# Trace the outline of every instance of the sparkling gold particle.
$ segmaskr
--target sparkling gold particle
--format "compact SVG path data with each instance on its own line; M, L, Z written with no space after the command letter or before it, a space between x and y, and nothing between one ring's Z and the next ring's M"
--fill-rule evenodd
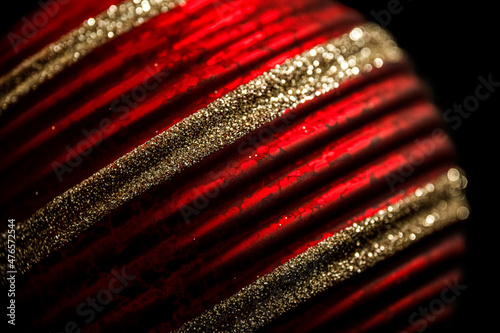
M387 63L399 62L403 56L397 47L384 47L392 37L377 25L369 24L357 28L363 32L362 37L353 43L348 33L294 57L238 88L184 119L54 199L27 220L17 225L17 234L24 236L16 242L18 273L26 272L32 265L74 238L78 233L88 228L113 210L154 186L172 178L176 174L200 161L204 158L241 138L252 131L281 116L288 110L336 88L340 83L355 75L339 70L332 74L326 70L333 66L340 68L339 60L354 58L360 66L374 61L373 55L384 58ZM361 40L372 51L368 57L364 57L358 44ZM336 58L322 57L328 46L340 55ZM308 73L309 69L316 60L322 74ZM6 260L1 260L2 281L5 281ZM3 233L4 242L7 236ZM59 237L48 237L55 234Z
M356 28L352 30L349 35L352 40L355 41L359 40L363 35L363 31L361 30L362 29Z
M165 11L161 8L170 9L178 5L183 5L186 0L146 0L141 2L125 0L118 7L113 5L97 16L89 18L78 27L63 36L57 41L47 46L29 58L25 60L18 66L2 77L0 77L0 115L23 96L34 90L44 82L85 56L96 48L104 44L109 40L128 31ZM133 11L135 15L128 16Z
M428 226L433 224L435 221L435 217L432 215L428 215L425 220L425 224Z
M380 58L376 58L373 63L376 68L378 68L382 67L383 63L383 60Z
M443 200L440 200L437 205L438 210L442 211L446 209L447 207L447 202Z
M392 214L387 210L380 211L377 217L369 218L361 222L362 229L352 225L310 248L301 254L275 269L270 273L261 277L232 296L213 307L179 328L175 333L194 332L251 332L256 331L293 308L343 281L349 279L412 245L429 235L454 223L460 219L458 211L467 205L463 195L454 196L447 190L452 186L445 174L434 182L435 191L423 191L420 196L413 194L392 205ZM426 223L428 216L434 216L437 200L443 200L447 202L446 214L442 214L431 224ZM398 237L387 237L396 233Z
M460 172L456 169L453 168L448 171L447 176L450 181L455 182L459 180L460 178Z
M462 206L457 209L457 216L460 220L464 220L468 218L469 214L469 209L467 207L463 206Z

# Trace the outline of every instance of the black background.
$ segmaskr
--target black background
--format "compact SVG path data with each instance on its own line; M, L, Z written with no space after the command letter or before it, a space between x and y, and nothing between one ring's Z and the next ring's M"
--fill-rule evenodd
M452 107L454 103L461 104L467 96L474 94L480 75L486 78L491 74L494 81L500 82L500 72L498 47L500 39L499 16L494 2L480 1L467 2L463 5L453 2L422 0L400 0L396 7L397 0L345 1L341 2L360 11L368 20L376 21L374 14L393 6L397 13L390 15L390 21L381 22L396 38L399 44L409 55L416 72L431 89L435 104L444 111ZM458 313L448 327L448 332L485 332L498 331L497 313L500 309L499 300L499 277L496 267L499 263L499 222L496 209L500 208L499 193L498 140L500 88L486 100L482 101L478 109L470 114L457 129L448 129L456 144L459 158L458 164L466 171L469 180L468 197L472 207L470 220L465 224L468 243L468 253L466 258L467 290L460 296ZM2 38L9 27L24 15L39 7L36 0L3 3L0 15Z

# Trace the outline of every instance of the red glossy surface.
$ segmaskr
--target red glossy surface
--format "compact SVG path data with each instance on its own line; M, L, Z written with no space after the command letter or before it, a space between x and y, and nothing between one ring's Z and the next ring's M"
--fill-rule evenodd
M213 7L191 10L188 5L181 11L167 13L114 40L72 67L67 72L46 84L46 95L41 91L26 103L26 112L20 112L18 121L9 122L0 132L5 133L2 144L6 153L0 164L2 182L12 190L0 194L0 204L9 205L8 213L25 218L43 204L166 128L212 101L285 59L338 34L337 26L359 22L359 17L342 7L329 5L324 1L316 1L303 8L303 2L298 1L296 6L275 3L270 7L257 1L250 6L255 8L245 18L251 21L258 14L268 14L280 8L289 8L274 21L266 16L263 22L235 35L233 25L239 27L240 19L216 33L209 28L219 20L219 13ZM112 103L124 93L130 99L132 95L130 88L150 78L154 71L162 71L160 86L148 93L147 99L130 108L126 102ZM200 17L208 33L196 43L186 45L183 40L199 33ZM109 74L102 67L110 66L106 61L99 69L95 65L110 57L117 70ZM141 52L134 56L145 41L154 42L152 52ZM69 166L70 170L58 177L53 164ZM67 93L68 85L70 92L75 77L79 77L76 94ZM28 204L21 208L14 204L21 198L29 198ZM108 119L113 122L107 126L99 126ZM117 106L115 113L109 110L113 105ZM299 21L303 29L296 30ZM58 93L65 97L57 98Z
M66 322L74 320L85 331L169 331L297 255L350 224L370 216L438 176L453 164L453 147L440 128L440 115L426 99L425 90L403 62L345 82L339 89L307 103L213 155L172 179L144 193L108 216L21 278L18 294L19 312L27 329L62 330ZM0 139L5 153L0 163L0 180L8 190L0 194L1 217L26 218L45 203L162 130L279 63L362 22L360 15L331 1L263 0L222 2L189 0L186 5L160 16L101 47L23 100L0 126ZM346 330L366 330L385 325L439 291L443 280L435 275L427 284L412 286L408 282L461 255L464 245L460 235L454 235L402 255L405 259L361 277L346 289L334 289L335 298L319 300L304 310L304 316L270 327L270 331L311 330L342 319ZM108 287L114 276L112 269L123 269L136 278L88 324L75 311L80 304ZM59 17L22 51L27 53L54 38L53 31L68 31L68 17L73 20L96 9L97 4L79 13L68 10L66 17ZM369 301L382 298L389 290L395 295L382 311L366 310L362 321L352 323L346 318ZM160 82L144 99L126 107L121 98L155 77ZM52 163L68 164L68 157L80 161L59 180ZM82 132L96 130L104 119L111 122L111 126L89 141ZM402 182L390 185L388 176L405 174ZM84 141L91 152L85 156L75 153ZM11 56L3 55L2 66L15 62ZM122 112L111 112L117 98ZM416 289L415 297L405 296Z
M429 283L414 291L375 314L359 324L345 331L350 333L359 332L365 332L372 331L373 329L391 321L394 317L412 310L417 311L416 306L426 301L432 301L433 297L437 297L441 296L442 291L447 289L450 284L450 281L458 281L463 273L458 270L453 270L433 280ZM426 316L423 316L424 320L427 319L428 323L432 323L434 315L430 313ZM449 315L444 307L443 311L439 311L439 315Z
M384 103L384 98L397 95L388 88L376 91L373 86L367 89L316 112L296 124L289 130L276 133L271 141L256 147L250 145L250 140L242 140L233 159L221 161L212 167L208 177L204 174L199 174L182 181L182 185L173 187L170 197L176 199L162 201L157 207L130 218L126 224L114 229L113 234L99 239L87 251L81 251L72 257L72 262L56 266L54 275L59 277L56 281L50 276L43 284L56 283L72 272L77 272L90 256L99 260L105 260L117 252L121 252L142 234L151 233L168 235L175 233L173 220L184 217L178 213L186 206L195 211L191 214L185 213L189 221L198 215L197 202L203 203L206 198L223 189L227 191L236 190L239 184L267 170L272 170L279 159L291 157L315 145L319 142L334 138L337 133L359 121L364 106L363 101L369 101L372 105L374 113L381 112L391 105ZM418 105L416 107L386 116L381 124L368 125L345 138L341 139L343 149L335 150L337 142L328 145L326 149L312 155L308 160L302 162L302 168L292 164L268 176L270 180L280 186L279 193L281 198L288 198L292 193L286 195L280 179L298 180L292 174L300 175L300 183L296 181L288 186L293 191L299 190L294 185L309 186L311 181L319 181L326 176L338 173L353 163L352 159L345 159L356 150L361 153L374 149L380 150L387 145L395 145L403 138L396 134L403 129L408 129L407 135L419 131L418 123L427 127L426 120L432 120L434 113L433 109ZM251 187L256 193L243 204L248 205L251 199L256 207L260 201L268 196L270 205L279 198L275 195L278 188L273 189L273 185L263 187L258 183ZM406 87L409 82L414 86L404 94L411 95L418 90L415 81L400 78L393 81L388 87ZM387 138L378 145L370 145L372 136L378 129L382 138ZM422 110L422 118L412 127L411 121L420 116L414 110ZM399 93L397 97L403 100L407 96ZM230 213L231 207L228 202L225 209ZM250 206L244 206L242 212L249 211ZM401 128L391 127L390 124L399 124ZM326 167L328 163L337 165L333 168ZM203 231L209 225L198 228ZM391 99L392 104L397 99ZM338 127L336 131L331 127ZM308 169L304 175L304 168Z

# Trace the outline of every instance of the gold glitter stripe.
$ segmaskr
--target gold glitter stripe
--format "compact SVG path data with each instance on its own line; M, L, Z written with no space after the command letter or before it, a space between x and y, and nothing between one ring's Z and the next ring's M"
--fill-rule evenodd
M458 170L454 168L435 182L418 189L411 195L357 224L350 226L321 242L262 277L175 331L176 333L199 332L253 332L269 323L274 319L316 295L341 282L349 279L412 245L426 236L459 220L467 218L469 212L463 190L466 184L466 179Z
M245 135L282 115L288 110L338 87L340 83L346 79L382 66L383 62L390 63L400 61L402 53L388 34L379 26L369 24L354 29L350 32L288 60L208 105L125 155L74 187L57 197L17 227L17 270L22 273L28 270L30 266L71 240L80 232L86 229L116 208L154 186L172 178L176 174L193 165L214 152L233 143ZM1 252L1 280L5 281L5 252ZM6 243L7 234L3 233L2 240Z
M178 5L184 5L184 0L127 0L118 5L112 5L105 11L94 17L87 19L77 28L64 35L57 41L45 47L34 55L24 61L18 66L0 79L0 115L21 98L66 68L79 60L96 48L106 43L110 40L124 33L154 17L171 9Z

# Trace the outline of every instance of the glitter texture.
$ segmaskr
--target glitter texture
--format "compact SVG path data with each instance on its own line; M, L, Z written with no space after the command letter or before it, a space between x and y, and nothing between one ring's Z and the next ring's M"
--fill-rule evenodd
M201 109L122 157L79 184L54 199L27 220L17 226L17 271L23 274L30 266L71 240L80 232L91 226L108 213L154 186L172 178L176 174L200 161L205 157L233 143L245 135L282 115L288 110L338 87L341 82L351 77L371 71L376 62L383 58L384 64L400 62L403 56L401 51L388 33L377 25L367 24L288 60ZM6 266L2 263L1 273L4 282ZM1 240L6 243L7 236L4 232ZM0 257L4 258L5 252Z
M353 224L321 242L262 277L191 321L174 332L250 332L255 331L296 306L331 287L360 273L401 251L430 234L464 218L463 211L468 210L464 192L466 178L461 173L451 179L444 175L437 179L435 183L416 190L413 194L357 224ZM428 223L428 216L433 216L433 223ZM444 200L448 205L437 205ZM458 170L453 168L455 176Z
M63 36L57 41L47 46L34 55L24 61L18 66L0 79L0 115L23 96L34 90L44 82L82 58L96 48L154 17L184 3L184 0L147 0L141 1L129 0L117 5L113 5L95 17L89 18L78 27Z

